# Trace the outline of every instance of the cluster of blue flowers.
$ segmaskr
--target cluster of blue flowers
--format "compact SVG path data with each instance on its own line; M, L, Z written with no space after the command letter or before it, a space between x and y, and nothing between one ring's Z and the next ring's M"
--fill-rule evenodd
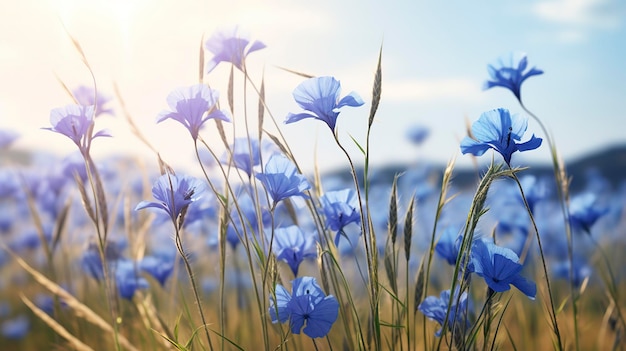
M364 231L387 233L387 185L371 187L369 213L363 214L358 189L339 181L325 191L307 179L291 156L275 144L260 138L236 137L219 161L215 156L215 167L240 170L237 184L224 178L224 195L215 190L212 180L177 173L164 166L160 175L152 175L152 200L144 200L143 177L130 174L123 184L116 166L94 164L90 156L93 138L112 136L107 130L95 131L96 117L115 112L106 106L110 99L83 85L73 92L75 104L51 110L49 130L66 136L78 147L78 154L69 157L50 171L26 173L19 176L0 169L0 234L8 249L18 254L44 247L54 252L59 228L58 220L65 221L68 212L85 213L71 208L72 198L69 188L78 184L87 216L75 216L69 230L83 232L90 219L108 229L109 222L114 224L113 234L100 241L81 237L80 267L93 281L102 282L109 276L119 296L131 302L139 290L150 289L151 283L165 290L179 260L204 262L212 260L203 251L216 252L221 243L227 242L236 263L242 245L264 263L271 254L284 268L291 279L291 292L280 283L272 283L263 299L272 323L289 323L290 332L316 338L327 336L340 314L340 304L336 297L323 291L303 262L321 260L324 250L356 253ZM440 336L447 331L464 334L474 325L474 299L467 285L473 276L482 278L490 295L509 291L513 286L533 301L537 295L537 285L527 277L527 263L519 258L528 255L529 233L534 230L524 210L535 216L542 236L554 243L545 250L553 264L552 275L569 279L578 287L593 274L588 253L581 245L574 248L574 259L568 261L561 227L550 221L556 205L549 200L551 186L542 179L531 176L521 178L522 196L516 187L495 183L489 194L495 218L490 228L494 238L475 237L468 247L462 250L463 235L456 205L465 206L463 195L451 203L439 218L433 218L432 208L437 207L436 185L428 181L426 172L407 173L398 183L402 193L415 192L423 210L417 223L425 228L437 219L445 226L434 249L440 259L463 268L455 287L424 298L416 309L442 326L435 334ZM523 142L529 120L502 107L482 113L472 125L470 134L460 141L460 153L481 156L491 149L501 156L510 170L513 154L538 149L544 140L534 135ZM335 136L341 108L362 106L366 104L355 91L341 97L341 83L332 76L307 78L294 89L293 98L302 111L288 114L283 123L290 124L305 119L315 119L324 122ZM202 139L201 132L209 121L232 122L235 118L219 107L219 92L202 83L173 90L166 98L169 109L158 114L156 122L175 120L187 129L196 148ZM236 30L217 32L205 42L205 49L214 54L204 69L210 73L221 63L229 63L245 74L247 55L266 47L262 42L248 40ZM535 67L528 69L527 55L512 55L488 67L491 78L484 88L505 87L521 102L521 87L526 78L544 73ZM574 230L591 237L596 222L615 211L592 190L573 197L569 207L569 223ZM6 339L21 339L30 327L30 320L22 315L10 317L0 306L1 332ZM125 229L148 220L142 235L149 231L146 247L130 248ZM236 277L238 290L256 290L236 265L226 268ZM14 217L24 218L33 211L42 225L16 229ZM112 207L102 200L102 193L120 194L125 191L124 206ZM428 130L418 126L407 135L418 146L428 135ZM7 148L18 137L16 133L0 130L0 149ZM416 235L404 243L413 250L425 254L425 242ZM37 304L52 315L50 297L46 295ZM215 283L208 278L202 282L206 295L215 291ZM419 260L407 254L407 269L416 270ZM165 238L172 236L172 225L181 258ZM91 194L85 195L90 182L107 184L104 190L95 185ZM238 291L239 307L245 306L245 294ZM96 206L104 206L102 218L93 214ZM10 259L0 250L0 267ZM383 253L385 238L381 238L376 249ZM341 296L334 288L324 285L327 290ZM346 277L362 283L364 277ZM307 217L303 201L313 215Z

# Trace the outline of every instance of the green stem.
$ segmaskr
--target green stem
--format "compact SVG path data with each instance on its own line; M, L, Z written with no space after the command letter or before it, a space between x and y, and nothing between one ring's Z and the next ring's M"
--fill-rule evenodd
M563 216L568 245L568 255L570 267L573 267L573 237L571 227L569 210L568 206L569 202L569 184L567 180L566 171L564 167L559 160L556 148L553 143L552 137L545 126L539 118L526 108L520 97L519 102L523 110L537 122L545 135L550 151L555 178L559 202ZM574 277L573 270L570 269L569 279L570 281L570 290L573 298L572 301L574 332L575 350L579 351L579 341L576 294L577 294L574 282ZM554 331L557 337L559 349L562 350L564 349L555 314L554 319Z

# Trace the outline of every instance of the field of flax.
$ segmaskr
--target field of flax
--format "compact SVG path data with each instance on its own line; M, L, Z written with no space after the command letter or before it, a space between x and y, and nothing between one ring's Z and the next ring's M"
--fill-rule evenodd
M132 133L150 149L155 150L127 110L120 92L113 92L123 111L109 109L111 97L99 92L97 84L75 88L60 85L76 103L51 109L49 130L77 148L75 153L60 158L15 152L10 146L18 135L0 130L0 335L3 350L434 350L446 349L465 350L624 350L624 244L626 187L609 183L601 174L591 173L581 191L571 192L569 177L547 126L523 103L521 86L527 78L540 79L543 71L531 65L526 55L512 52L489 67L485 88L509 89L520 105L493 109L475 117L459 147L463 156L491 160L487 166L477 161L472 186L456 186L454 160L442 169L423 163L390 174L369 168L370 150L381 146L370 144L370 135L385 86L382 71L383 49L371 60L372 91L343 93L338 78L288 71L302 79L293 91L294 112L276 117L265 100L265 81L253 79L245 64L258 51L270 48L233 30L216 32L202 44L199 83L175 89L162 102L164 109L155 119L164 128L187 128L190 137L188 153L197 159L194 169L175 169L155 151L152 160L123 156L94 159L90 150L112 134L99 128L99 120L113 114L125 119ZM303 174L301 166L283 137L284 125L315 118L335 138L337 155L345 160L345 172ZM368 134L349 138L359 152L350 154L335 124L344 109L359 109ZM552 176L536 176L530 167L514 162L520 151L530 155L538 148L548 148L552 156ZM231 67L227 86L211 85L210 72L219 65ZM210 147L202 135L208 129L218 130L222 147ZM428 135L427 130L413 130L410 136L417 145ZM90 68L78 42L74 41L77 55ZM529 119L541 128L527 131ZM245 109L234 109L243 100Z

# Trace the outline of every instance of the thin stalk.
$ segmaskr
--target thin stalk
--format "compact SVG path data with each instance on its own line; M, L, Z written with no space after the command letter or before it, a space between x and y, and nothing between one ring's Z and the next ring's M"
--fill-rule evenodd
M85 162L86 172L94 201L95 207L93 221L97 233L98 241L98 247L100 259L102 263L103 273L105 292L111 316L114 333L114 341L117 350L121 350L118 334L119 334L119 307L113 293L114 289L109 270L109 266L106 257L106 249L107 241L106 224L102 224L101 215L101 204L107 204L104 200L100 201L99 193L97 189L96 181L100 181L100 177L96 174L97 170L87 150L83 154L83 158Z
M175 230L175 244L178 251L182 259L189 278L192 286L192 290L194 295L203 326L210 350L213 350L213 347L210 336L207 323L203 311L201 300L198 293L198 290L194 275L186 253L185 254L184 248L182 242L181 234L182 222L180 226L174 222ZM173 192L173 188L171 191ZM172 196L173 199L173 193Z
M366 259L368 264L369 282L370 305L371 323L370 327L374 333L374 339L377 351L381 349L380 330L378 304L379 304L378 297L377 263L375 251L376 250L372 245L369 229L371 229L371 223L369 228L366 224L365 219L364 208L359 183L354 165L349 154L340 142L336 134L334 135L336 143L348 160L359 202L359 206L361 221L361 227L366 254Z
M430 271L435 248L435 240L438 224L438 220L441 215L443 208L447 201L446 197L447 195L448 185L451 178L454 164L454 160L451 160L446 167L442 180L442 185L437 204L437 207L435 215L429 248L427 266L424 282L423 294L421 295L427 294L430 276ZM426 330L426 316L423 314L422 322L422 326L424 346L425 351L428 348L427 341L428 340ZM418 308L415 305L415 310Z
M542 264L543 272L545 276L546 284L548 291L549 300L551 309L550 314L552 325L560 350L563 350L563 346L561 343L561 337L558 325L555 306L553 294L546 262L542 243L538 229L533 215L525 195L521 184L515 172L512 172L512 176L519 188L524 205L528 213L534 230L536 234L537 241Z
M234 223L226 203L224 203L223 199L213 185L209 178L205 168L200 159L197 143L195 143L196 157L199 163L203 173L211 188L223 207L226 211L226 215L228 216L230 221ZM254 273L254 265L248 241L243 239L247 238L246 228L245 224L243 227L244 231L243 236L240 236L242 243L246 249L246 254L250 271L250 275L252 280L253 286L257 286L257 277ZM224 179L228 179L225 171L214 152L202 138L201 141L216 161ZM257 289L254 288L256 300L260 315L263 316L265 312L262 307L264 305L259 294ZM264 344L269 345L269 336L266 323L261 323L263 332ZM236 199L236 195L229 182L226 180L226 190ZM234 205L236 210L241 219L245 218L238 203L235 200ZM238 228L234 226L235 230L238 232ZM224 261L224 257L220 260Z
M572 234L568 204L569 204L569 185L566 176L566 171L558 159L557 150L553 143L551 135L540 119L525 106L520 97L518 100L523 110L537 122L545 135L550 151L555 178L557 185L557 193L559 198L559 202L563 216L568 245L568 255L570 267L573 267L573 242L574 238ZM577 294L574 282L575 278L571 268L569 273L570 291L573 297L572 302L575 350L579 351L578 313L576 293ZM562 342L555 316L554 319L555 335L557 333L559 350L563 350L564 346Z

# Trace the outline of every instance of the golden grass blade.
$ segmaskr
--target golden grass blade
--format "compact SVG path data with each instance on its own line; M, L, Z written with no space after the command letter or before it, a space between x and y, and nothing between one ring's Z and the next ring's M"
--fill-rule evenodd
M274 66L277 67L277 68L290 73L306 78L312 78L316 76L312 75L297 71L286 68L279 66Z
M163 160L160 154L161 153L157 153L158 162L161 176L162 175L167 174L175 175L176 174L173 168Z
M74 313L78 317L82 318L106 332L111 334L115 334L114 328L88 307L82 303L60 286L46 277L35 269L33 268L25 261L11 250L3 243L1 245L25 271L26 271L41 285L47 289L53 294L59 297ZM132 351L139 351L122 335L118 333L117 336L119 343L125 348Z
M55 76L57 80L61 85L63 89L71 98L75 104L78 104L78 102L71 91L63 81L55 74Z
M420 263L419 269L417 275L414 292L414 311L413 309L414 315L418 310L418 305L422 302L425 291L425 283L424 262L423 258Z
M407 262L409 261L410 257L411 242L412 238L413 230L413 211L414 207L415 197L413 196L410 203L409 208L406 213L404 228L404 243L405 257Z
M391 196L389 207L389 213L388 232L392 245L395 246L397 235L398 216L397 203L397 188L398 174L394 178L392 185Z
M389 240L384 253L384 264L385 272L389 282L391 289L395 296L399 295L398 294L398 290L397 283L395 266L394 262L395 260L394 251L391 245L389 245Z
M225 147L228 151L230 148L228 144L228 143L224 127L222 121L218 119L214 119L219 134L222 141L225 146Z
M291 159L290 155L285 147L276 136L273 135L266 131L265 132L270 138L279 148L284 155L290 157Z
M74 172L73 176L77 184L78 189L81 196L81 200L82 204L93 223L96 223L96 215L90 201L89 197L86 192L85 185L78 173Z
M97 99L97 95L98 89L94 73L81 46L79 42L71 35L67 29L64 24L62 24L67 36L69 37L73 45L79 54L82 60L89 72L93 82L94 90L94 115L97 110L98 106ZM92 135L92 131L91 129L87 135ZM90 128L93 129L93 124Z
M145 137L135 123L134 120L128 111L124 100L115 81L113 83L114 93L122 109L123 114L131 129L131 133L135 135L138 139L152 151L156 154L158 153L155 147L151 145L149 141Z
M91 157L88 157L88 161L91 171L94 176L95 187L96 191L96 202L100 213L104 231L104 238L106 238L108 232L109 218L108 204L107 203L106 196L101 178L98 170L96 166Z
M378 59L377 67L374 80L372 96L372 100L369 117L368 124L368 128L370 128L372 124L381 99L382 91L382 69L381 65L382 53L382 44L381 46Z
M47 241L45 237L44 232L43 223L38 211L33 195L24 178L22 178L22 189L26 195L26 202L28 206L34 224L37 232L38 237L42 245L47 245ZM50 261L52 259L49 255L52 253L46 247L46 254L49 256L47 257Z
M65 226L67 222L68 214L72 204L72 199L73 198L69 197L61 210L55 223L51 248L51 253L54 253L60 242Z
M322 286L326 292L330 292L330 286L328 272L327 270L330 268L327 263L325 263L323 252L324 251L318 242L317 247L317 264L319 269Z
M227 93L227 98L231 114L232 115L234 120L234 65L231 65L231 69L230 71L228 84Z
M199 57L199 83L202 84L204 79L204 72L205 60L204 53L205 55L204 48L204 33L201 38L200 44Z
M261 140L262 136L265 108L265 94L264 75L263 75L259 92L258 114L258 137L259 141Z
M73 349L80 351L93 351L93 349L79 340L70 333L62 326L42 310L34 304L26 297L21 293L19 295L24 304L40 319L58 334L65 339L71 344Z

